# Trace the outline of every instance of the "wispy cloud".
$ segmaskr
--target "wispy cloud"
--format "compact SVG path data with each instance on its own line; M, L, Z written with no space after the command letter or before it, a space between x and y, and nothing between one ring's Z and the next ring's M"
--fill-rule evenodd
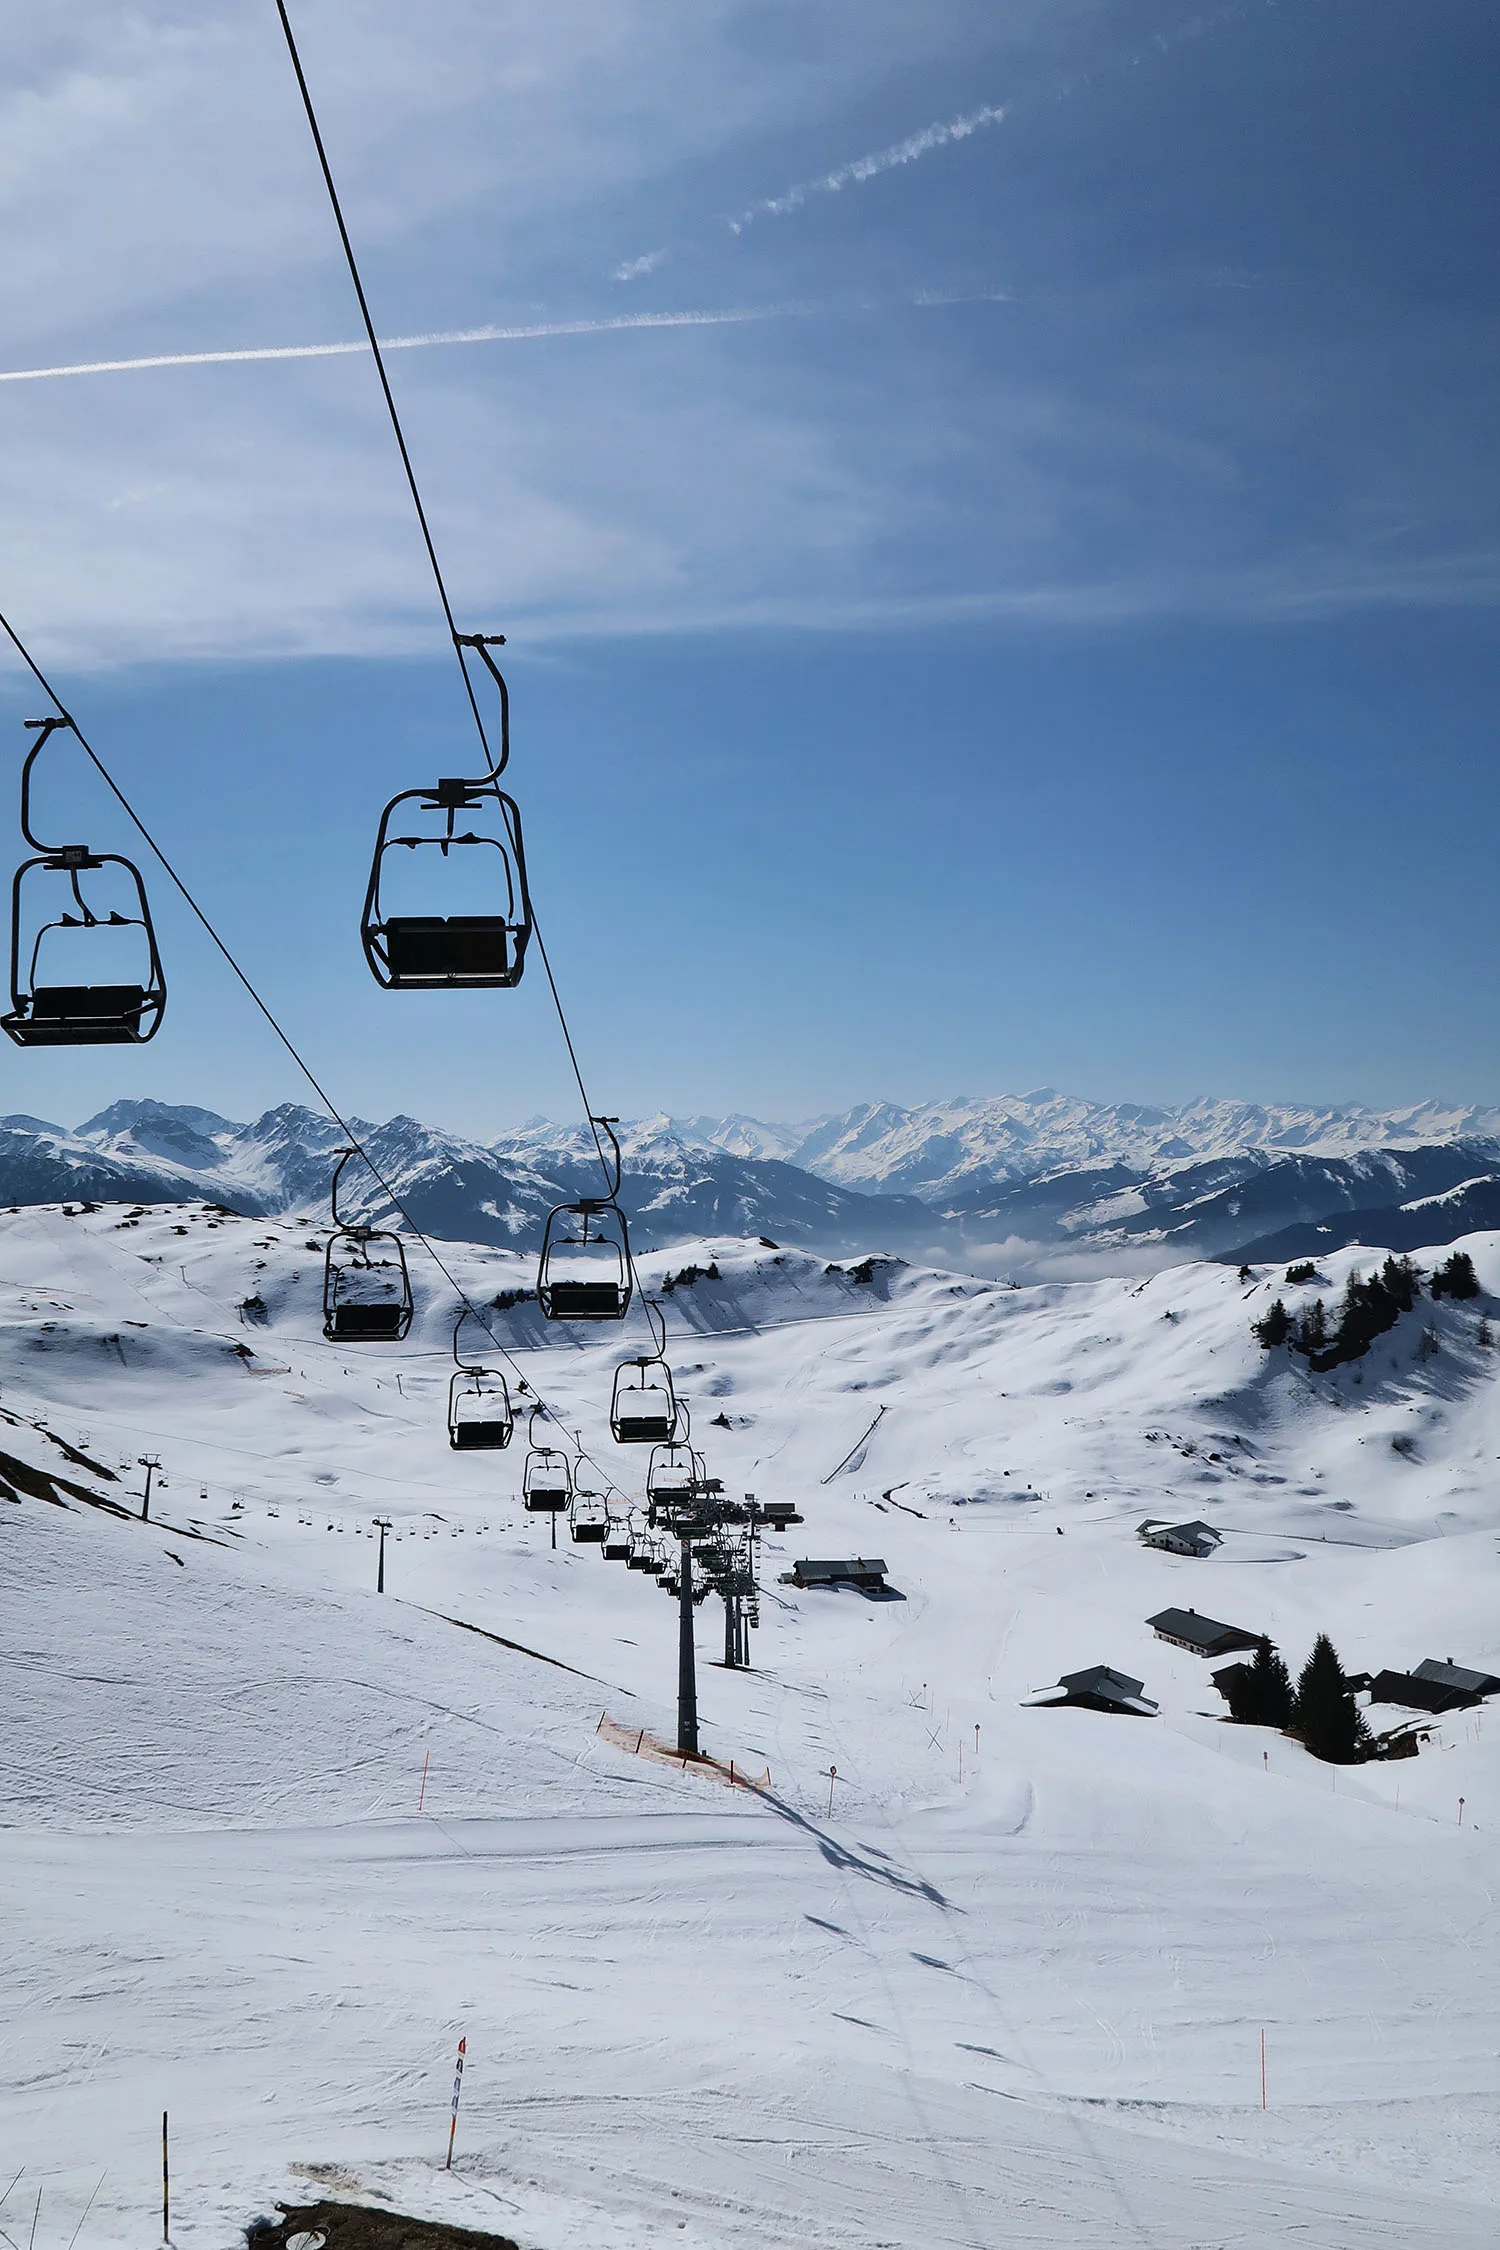
M663 247L626 261L616 267L613 272L613 278L618 282L627 283L644 277L652 273L668 260L670 253Z
M703 328L809 316L821 308L809 302L789 302L753 307L696 309L505 326L489 325L457 331L438 331L381 339L381 350L387 352L445 346L583 336L629 330ZM367 353L369 346L363 339L316 344L301 344L164 354L0 371L0 383L16 383L174 367L325 358Z
M801 208L814 196L840 193L848 186L861 184L884 173L910 164L936 150L967 139L981 130L1004 120L1005 108L988 105L944 123L935 123L881 150L865 154L821 176L795 184L777 196L757 201L737 217L726 220L731 232L737 235L759 218L785 216Z

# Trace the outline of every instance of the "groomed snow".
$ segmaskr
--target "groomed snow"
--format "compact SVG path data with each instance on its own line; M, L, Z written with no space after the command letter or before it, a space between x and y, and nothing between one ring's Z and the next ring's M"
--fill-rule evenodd
M1324 1628L1351 1669L1405 1668L1429 1654L1500 1672L1500 1354L1477 1340L1481 1307L1424 1304L1356 1368L1316 1379L1254 1345L1248 1325L1272 1300L1330 1299L1372 1253L1340 1252L1305 1291L1199 1264L1151 1278L1021 1290L877 1263L869 1272L726 1240L648 1259L647 1280L718 1264L669 1294L670 1352L712 1467L732 1490L798 1501L807 1523L768 1543L753 1672L724 1673L717 1602L698 1613L705 1747L771 1781L760 1796L624 1754L595 1730L601 1714L671 1737L677 1609L659 1590L517 1509L520 1454L454 1456L444 1440L452 1292L417 1258L418 1319L405 1347L329 1347L319 1336L320 1230L188 1207L11 1214L0 1251L0 1452L138 1511L143 1452L162 1456L149 1524L23 1479L0 1505L0 1642L4 1663L0 2118L0 2226L17 2242L42 2188L35 2250L65 2250L102 2172L77 2250L155 2239L161 2109L174 2121L174 2243L228 2250L249 2218L318 2185L512 2235L530 2250L654 2243L938 2246L1295 2245L1479 2248L1495 2240L1500 1713L1445 1718L1418 1760L1333 1772L1281 1737L1224 1726L1207 1664L1156 1640L1143 1620L1171 1603L1274 1634L1295 1666ZM630 1339L547 1335L528 1307L495 1317L529 1379L627 1490L645 1464L607 1439L608 1375ZM1025 1708L1032 1691L1099 1661L1144 1679L1156 1720ZM797 1555L880 1554L900 1601L779 1586ZM1135 1540L1144 1516L1206 1517L1226 1534L1213 1561L1174 1560ZM458 1247L454 1268L476 1297L525 1284L522 1261ZM441 2170L458 2035L469 2039L455 2171ZM375 1594L375 1514L392 1519L385 1597ZM1500 1292L1500 1236L1465 1244Z

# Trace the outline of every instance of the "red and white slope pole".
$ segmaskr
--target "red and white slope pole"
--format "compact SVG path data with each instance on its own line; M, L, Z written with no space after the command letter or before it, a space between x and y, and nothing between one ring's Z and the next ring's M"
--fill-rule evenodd
M451 2108L449 2141L445 2168L451 2170L466 2049L466 2036L460 2038L457 2053L456 2070Z

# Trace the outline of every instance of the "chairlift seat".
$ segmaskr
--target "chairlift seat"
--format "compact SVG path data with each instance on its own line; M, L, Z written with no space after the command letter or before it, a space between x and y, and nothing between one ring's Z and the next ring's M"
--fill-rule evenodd
M451 1434L453 1448L459 1450L476 1450L503 1449L509 1444L514 1424L507 1421L459 1421L453 1427Z
M654 1408L634 1414L622 1408L615 1418L614 1435L619 1443L670 1443L676 1423L675 1414Z
M546 1310L553 1319L623 1319L628 1308L630 1292L614 1280L578 1280L558 1279L548 1284Z
M3 1027L13 1040L22 1045L141 1043L143 1039L141 1017L153 998L140 984L79 986L38 986L30 997L29 1009L9 1012L3 1019Z
M512 965L511 930L504 916L391 916L382 925L392 985L398 988L491 984L510 976Z
M604 1523L583 1519L570 1525L571 1537L575 1543L583 1543L604 1544L608 1526Z
M400 1302L385 1304L363 1303L335 1304L329 1312L324 1331L331 1341L400 1340L406 1334L410 1315L409 1307Z
M566 1488L533 1486L525 1493L525 1507L530 1512L558 1513L566 1510L570 1504L571 1494Z

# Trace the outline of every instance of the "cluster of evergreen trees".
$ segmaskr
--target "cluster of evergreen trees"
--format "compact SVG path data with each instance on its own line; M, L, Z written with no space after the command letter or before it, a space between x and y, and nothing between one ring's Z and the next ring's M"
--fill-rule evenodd
M1327 1310L1321 1298L1294 1319L1279 1297L1264 1317L1253 1324L1253 1333L1265 1349L1284 1344L1305 1355L1314 1371L1326 1371L1363 1356L1377 1336L1393 1328L1403 1312L1410 1311L1422 1292L1423 1275L1409 1256L1388 1256L1380 1270L1367 1278L1351 1273L1336 1325L1330 1332ZM1480 1295L1480 1287L1470 1255L1457 1250L1430 1276L1432 1298L1468 1299ZM1302 1269L1292 1268L1287 1278L1302 1277Z
M1311 1754L1329 1763L1346 1764L1358 1762L1370 1754L1371 1737L1330 1638L1320 1633L1294 1687L1287 1666L1269 1639L1262 1636L1250 1665L1236 1669L1226 1683L1231 1718L1238 1723L1274 1726L1300 1739Z
M1458 1300L1472 1299L1480 1296L1480 1286L1471 1257L1465 1252L1455 1251L1444 1264L1436 1269L1431 1277L1430 1292L1434 1300L1446 1296Z

